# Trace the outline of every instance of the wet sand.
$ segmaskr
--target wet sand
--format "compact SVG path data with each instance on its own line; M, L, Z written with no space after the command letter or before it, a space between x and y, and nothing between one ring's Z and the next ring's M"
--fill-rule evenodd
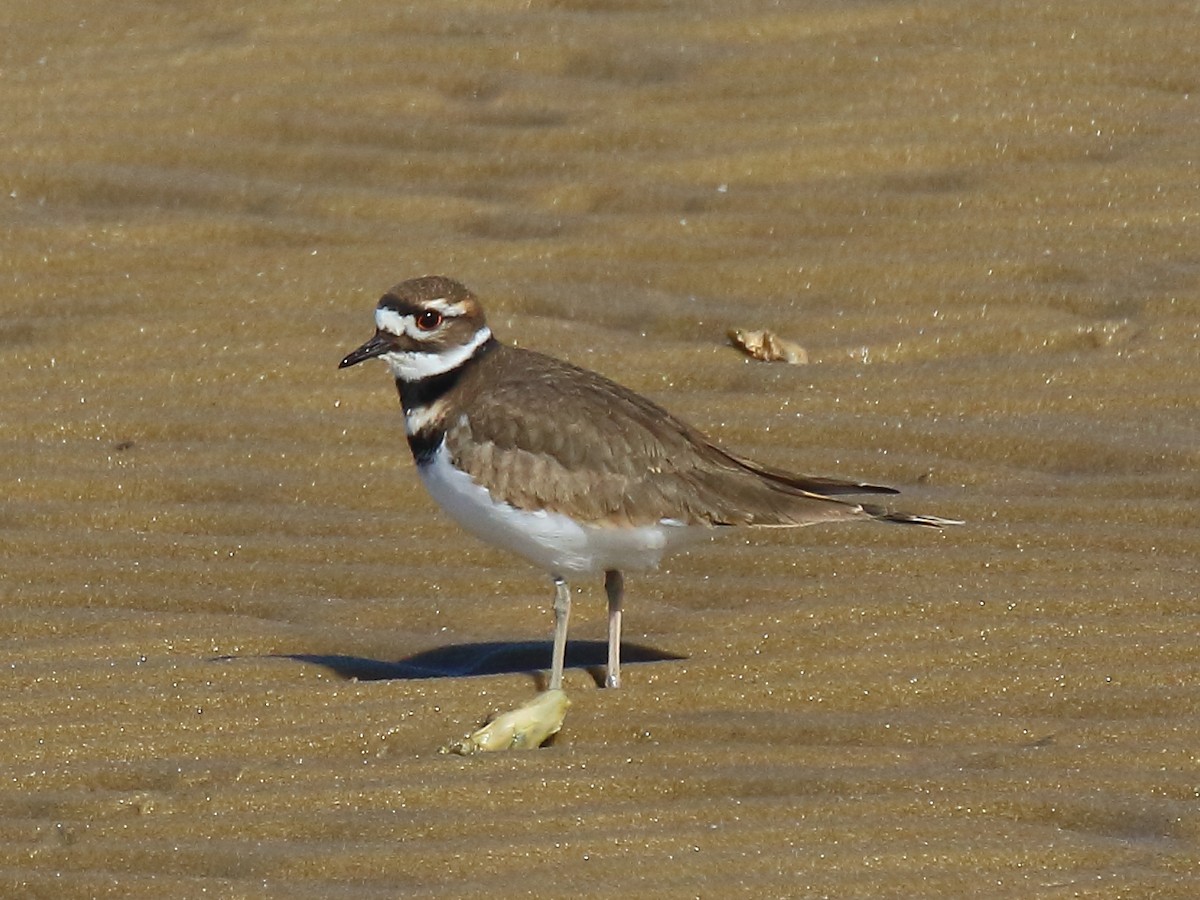
M480 896L1193 897L1200 872L1200 572L1200 269L1196 14L1180 4L768 3L135 4L114 8L54 0L0 12L2 298L0 674L0 895L18 897L455 897ZM566 725L549 748L461 759L436 749L535 694L549 645L551 585L541 572L467 539L433 508L412 471L394 392L381 365L338 373L337 360L369 335L375 298L394 281L436 271L473 286L502 338L570 358L647 393L733 448L779 467L897 485L906 509L968 519L950 532L868 525L727 537L627 580L625 687L602 691L593 676L605 624L600 583L577 584ZM727 345L728 329L766 327L804 346L808 366L753 363Z

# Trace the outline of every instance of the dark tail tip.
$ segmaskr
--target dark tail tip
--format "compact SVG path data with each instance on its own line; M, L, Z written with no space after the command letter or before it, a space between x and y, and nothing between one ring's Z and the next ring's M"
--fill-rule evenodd
M919 515L893 511L882 506L863 504L862 509L877 520L901 524L911 524L938 528L965 524L964 520L957 520L927 515Z

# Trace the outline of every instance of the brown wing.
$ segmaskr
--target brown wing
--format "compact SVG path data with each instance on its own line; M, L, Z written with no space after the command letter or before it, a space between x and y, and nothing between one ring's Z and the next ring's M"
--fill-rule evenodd
M596 374L526 350L506 347L486 372L487 384L462 385L473 393L472 414L448 423L447 446L455 462L494 494L520 508L569 512L586 520L616 524L650 524L666 518L695 525L797 525L864 515L861 506L825 495L855 491L884 492L890 489L797 475L764 467L721 450L699 432L650 401ZM528 405L529 397L539 397L544 406L534 409Z

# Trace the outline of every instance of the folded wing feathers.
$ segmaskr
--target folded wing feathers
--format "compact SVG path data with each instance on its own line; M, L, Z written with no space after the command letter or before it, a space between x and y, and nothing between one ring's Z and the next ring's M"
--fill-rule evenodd
M721 449L699 432L645 398L602 377L546 356L537 366L522 365L523 350L513 350L502 377L477 396L473 419L449 423L446 442L453 457L474 479L519 508L566 512L595 523L641 525L668 519L695 525L793 526L858 517L937 527L957 522L932 516L917 516L841 499L839 495L899 493L888 487L796 474L762 465ZM545 409L529 410L522 402L531 372L539 373L539 394L571 414L546 427ZM571 377L554 378L556 370Z

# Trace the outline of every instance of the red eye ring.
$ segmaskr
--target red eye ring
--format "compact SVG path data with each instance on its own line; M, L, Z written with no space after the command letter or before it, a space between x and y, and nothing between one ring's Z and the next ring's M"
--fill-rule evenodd
M426 309L417 314L415 321L417 328L422 331L431 331L437 328L443 321L443 316L440 312L430 309Z

